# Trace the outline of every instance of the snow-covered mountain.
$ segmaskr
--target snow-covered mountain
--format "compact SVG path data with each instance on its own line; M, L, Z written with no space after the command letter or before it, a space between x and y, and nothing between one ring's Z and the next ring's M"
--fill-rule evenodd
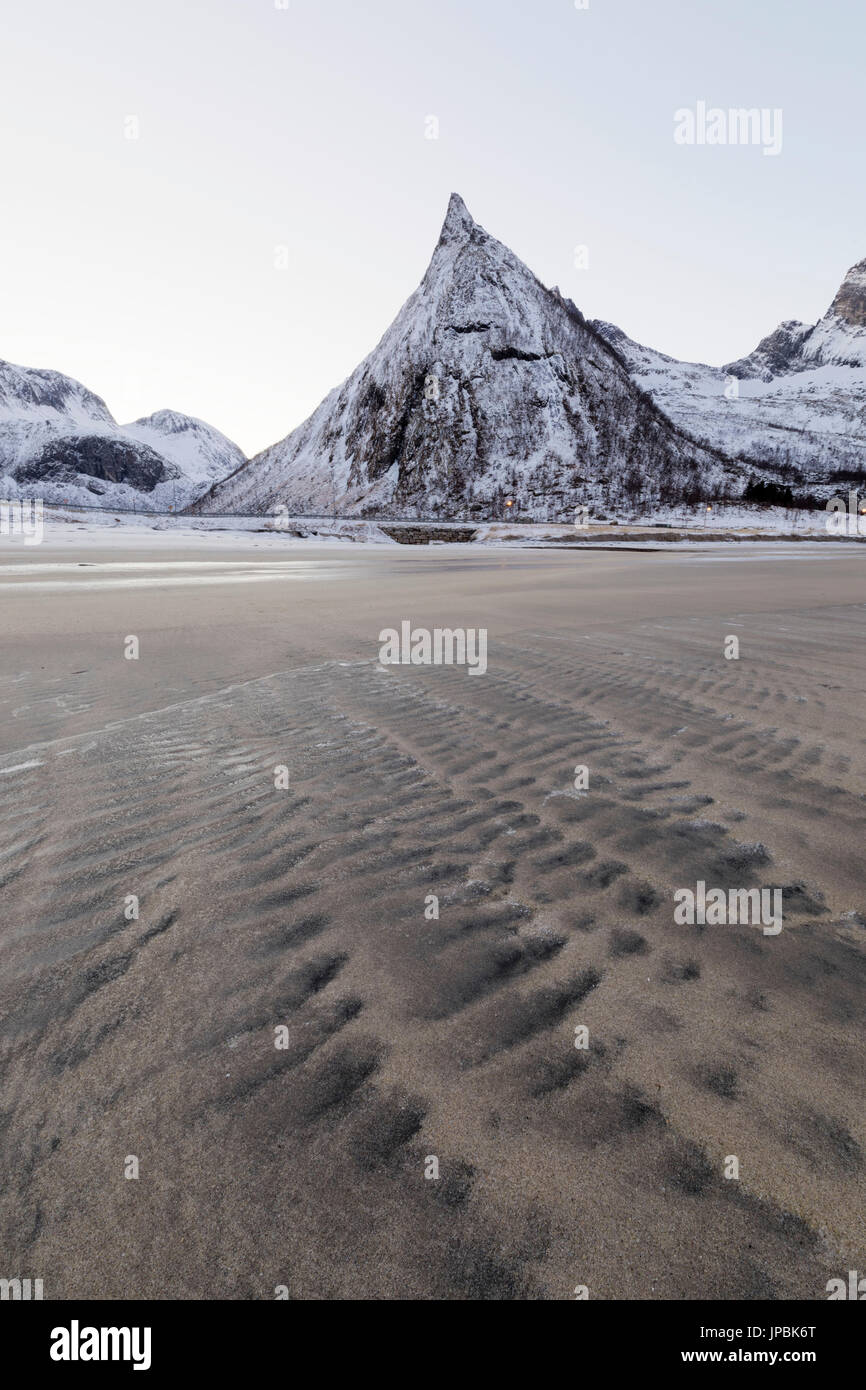
M734 456L741 454L773 466L782 481L824 495L859 473L866 475L866 259L849 270L826 314L815 326L788 320L762 340L750 355L719 368L679 361L631 340L616 326L597 320L593 325L627 362L634 377L681 428Z
M217 430L195 418L164 409L124 427L117 424L102 399L76 381L58 372L26 368L0 361L0 498L39 497L46 501L155 510L181 509L245 460L242 451Z
M41 497L45 500L148 510L241 511L263 514L285 505L291 512L419 516L474 520L504 517L506 498L514 498L515 515L542 521L565 519L585 503L596 515L635 503L643 507L744 496L777 501L779 485L818 498L866 480L866 259L849 270L825 316L815 325L786 320L747 356L721 367L684 363L635 342L614 324L588 320L556 288L547 290L515 255L478 225L455 193L427 272L373 352L287 437L247 462L232 441L202 421L166 409L121 427L100 398L64 374L0 363L0 498Z
M460 197L454 194L427 273L374 350L302 425L209 490L192 508L197 512L242 510L264 513L285 504L290 510L362 515L384 512L468 519L503 515L504 501L512 494L519 514L546 520L569 517L576 504L588 503L598 510L628 498L647 502L741 494L745 472L713 449L700 447L677 428L633 381L621 356L558 289L546 289L514 254L474 222Z
M737 362L729 364L726 370L738 376L760 376L768 381L775 375L833 366L863 370L866 366L866 260L862 260L848 271L828 311L816 325L807 325L798 321L787 321L760 343L753 353Z

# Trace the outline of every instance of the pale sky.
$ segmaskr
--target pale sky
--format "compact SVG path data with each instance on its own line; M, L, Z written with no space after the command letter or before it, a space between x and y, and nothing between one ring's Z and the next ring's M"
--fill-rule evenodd
M864 153L866 19L852 0L591 0L584 11L568 0L313 0L157 0L3 0L0 54L0 358L65 371L99 393L121 423L166 406L205 418L252 453L289 433L374 346L427 267L452 189L461 193L475 219L588 314L618 323L631 336L678 357L718 364L745 354L784 318L816 319L824 312L847 267L866 256ZM679 146L673 141L674 111L710 105L783 109L783 147L776 158L753 146ZM589 269L576 268L574 247L588 246ZM439 139L425 139L429 115L439 121Z

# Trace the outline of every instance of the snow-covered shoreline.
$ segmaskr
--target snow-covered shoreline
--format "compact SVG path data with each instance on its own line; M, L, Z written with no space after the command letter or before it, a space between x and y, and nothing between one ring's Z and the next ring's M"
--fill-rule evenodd
M40 548L82 549L89 544L110 548L143 549L164 553L179 545L204 550L224 549L241 544L270 552L314 545L333 547L387 547L399 550L457 545L477 547L600 546L688 547L710 544L797 541L857 543L864 538L829 533L827 512L794 512L779 508L728 507L715 508L711 513L680 508L657 511L647 516L623 515L607 521L592 519L584 526L554 523L482 522L474 527L464 522L367 520L300 517L276 520L272 517L160 515L54 507L44 507L42 542L25 544L22 535L0 535L0 554L9 558L21 551L38 563ZM447 538L453 528L454 540Z

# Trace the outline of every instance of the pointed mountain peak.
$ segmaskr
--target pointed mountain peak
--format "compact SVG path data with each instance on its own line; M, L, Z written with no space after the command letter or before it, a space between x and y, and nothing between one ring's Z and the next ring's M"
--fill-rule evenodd
M440 237L440 241L464 240L469 238L477 226L460 195L453 192L450 197L447 211Z
M830 307L830 311L850 326L858 328L866 327L866 258L849 269Z
M502 516L508 492L520 491L528 514L543 519L573 515L573 507L597 496L607 505L639 484L674 497L697 476L710 495L731 465L675 428L632 379L622 357L592 329L572 303L546 287L508 247L474 221L461 197L452 193L439 241L419 287L411 294L375 348L304 423L220 483L196 504L197 511L266 510L278 502L310 514L329 504L334 512L478 519Z

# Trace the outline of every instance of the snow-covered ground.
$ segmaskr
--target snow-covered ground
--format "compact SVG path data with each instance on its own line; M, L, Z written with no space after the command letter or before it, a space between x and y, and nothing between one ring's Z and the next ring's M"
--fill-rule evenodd
M179 547L212 552L239 546L272 552L323 544L332 547L403 547L375 522L350 519L291 519L277 526L272 518L160 516L46 506L43 515L43 544L52 549L84 550L88 545L121 550L150 550L160 554ZM829 539L825 512L799 512L776 508L759 509L733 505L708 512L691 508L661 509L650 514L618 514L614 522L592 519L584 526L544 523L486 522L475 528L474 545L519 547L551 544L687 546L772 539ZM39 545L25 545L21 535L0 535L0 555L39 562ZM438 534L448 529L448 523L434 522ZM396 531L396 524L385 520L382 525ZM413 530L425 524L409 523ZM842 535L836 541L856 539ZM450 543L438 539L433 546Z
M49 547L82 548L91 543L103 548L151 549L163 552L179 544L209 550L234 547L239 543L268 551L308 545L310 541L337 546L363 544L392 546L396 543L373 523L325 520L313 523L291 523L284 529L277 528L266 518L244 517L220 517L198 518L136 514L88 509L45 507L43 514L43 543ZM39 545L25 545L21 535L0 534L0 555L22 552L35 561L38 557Z

